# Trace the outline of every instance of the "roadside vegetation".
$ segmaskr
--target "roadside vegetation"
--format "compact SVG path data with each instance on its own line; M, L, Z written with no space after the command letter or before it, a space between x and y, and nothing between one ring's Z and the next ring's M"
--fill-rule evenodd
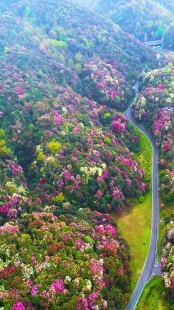
M140 151L141 152L135 153L135 157L137 161L138 161L140 165L144 170L144 172L145 180L149 187L149 189L151 189L151 185L152 167L152 148L151 144L148 139L139 129L135 128L134 129L134 133L137 133L140 137Z
M162 254L162 249L164 244L163 243L164 237L166 233L167 229L167 226L172 217L173 219L174 217L174 209L172 207L173 204L171 203L170 203L163 205L162 203L161 205L160 214L159 219L160 217L159 230L158 248L158 256L159 260Z
M146 286L144 290L140 300L136 308L136 310L170 310L174 309L174 306L171 306L167 300L166 301L166 296L164 292L164 290L163 281L161 277L153 277Z
M147 255L150 241L151 225L152 203L151 179L152 169L152 149L151 145L149 141L144 134L139 131L138 129L134 128L134 133L138 134L140 138L140 149L135 156L140 165L144 170L145 180L149 187L149 192L145 196L139 197L139 200L135 199L130 201L132 208L120 216L112 215L118 226L120 232L124 237L129 247L131 257L130 268L132 272L131 281L131 286L133 290L140 275Z
M163 281L165 286L165 292L170 298L172 304L174 300L174 279L173 272L174 268L173 249L173 223L172 221L174 217L173 207L174 201L174 159L173 155L174 143L174 114L173 112L174 108L173 95L174 65L170 63L163 68L149 72L144 79L144 88L141 95L133 105L133 111L135 118L143 123L143 125L150 129L153 135L159 150L159 193L160 203L159 226L158 255L159 259L161 258L161 264ZM157 286L155 290L159 290Z

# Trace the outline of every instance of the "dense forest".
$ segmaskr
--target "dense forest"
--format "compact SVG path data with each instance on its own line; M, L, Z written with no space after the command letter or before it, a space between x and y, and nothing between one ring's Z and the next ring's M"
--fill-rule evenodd
M131 280L131 250L112 217L113 211L119 218L134 207L135 202L143 202L147 193L151 192L151 186L146 169L138 158L142 148L140 135L123 113L132 103L132 113L136 119L152 132L159 150L159 167L160 187L159 192L162 206L172 206L174 199L174 159L173 155L174 137L174 121L173 117L174 99L174 66L163 53L158 59L156 50L143 43L147 40L162 39L162 47L172 50L174 46L173 35L173 1L104 1L100 0L91 2L85 1L82 6L79 1L35 0L0 0L0 308L5 310L46 309L82 310L125 309L132 293ZM164 251L161 263L166 292L172 301L174 286L172 248L172 215L166 219L167 231ZM134 86L138 79L141 80L141 95L134 101L136 90Z

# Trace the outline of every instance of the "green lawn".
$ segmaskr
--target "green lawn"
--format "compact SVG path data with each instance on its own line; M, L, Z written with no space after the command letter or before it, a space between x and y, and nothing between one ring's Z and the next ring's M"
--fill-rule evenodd
M168 303L164 292L164 288L163 281L161 277L153 277L149 283L146 286L143 292L139 302L136 308L136 310L173 310L174 308L174 304L173 306Z
M149 185L151 187L152 166L152 149L151 144L145 135L140 132L136 127L134 130L135 134L136 132L140 137L140 146L141 152L139 153L134 153L136 159L139 163L142 168L144 169L145 173L145 180Z
M130 266L132 271L131 284L133 290L137 281L139 277L145 261L148 251L150 238L151 228L151 208L152 204L151 193L150 191L145 197L145 202L141 203L134 201L133 206L130 211L130 212L120 217L115 216L112 214L114 219L118 226L119 231L127 242L129 247L131 258Z
M132 201L131 202L132 207L127 213L120 217L113 214L112 215L118 226L118 228L124 238L127 242L129 246L131 258L130 266L132 271L132 275L131 284L133 290L142 270L148 251L149 247L151 228L152 204L152 194L151 190L145 195L145 199L143 203L138 203L137 199ZM149 183L149 187L151 188L152 154L151 144L148 140L139 130L135 129L140 136L141 148L141 152L138 154L136 154L136 158L140 164L140 165L145 171L145 178Z

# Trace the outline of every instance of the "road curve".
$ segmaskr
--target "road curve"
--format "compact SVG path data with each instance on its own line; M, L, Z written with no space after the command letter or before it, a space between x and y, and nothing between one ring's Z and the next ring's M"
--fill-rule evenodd
M146 284L149 280L152 275L152 272L154 268L157 257L157 252L158 230L159 207L158 186L158 150L155 144L155 142L152 136L149 132L136 122L131 113L131 106L129 106L125 113L126 118L138 128L149 140L152 146L153 151L152 168L152 220L151 233L150 244L148 254L140 277L137 283L130 300L125 310L134 310L139 299ZM139 95L135 85L135 89L137 94L136 98Z

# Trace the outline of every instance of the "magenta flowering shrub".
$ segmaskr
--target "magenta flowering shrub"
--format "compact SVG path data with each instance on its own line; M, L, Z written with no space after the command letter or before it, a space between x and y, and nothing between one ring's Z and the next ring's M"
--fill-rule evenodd
M174 69L172 65L168 65L167 67L150 72L145 76L144 85L144 90L133 106L133 114L138 121L143 123L148 129L150 129L159 150L159 170L160 190L159 188L160 197L164 203L172 208L172 205L174 197L174 159L173 155L174 147L174 115L173 111L174 107L173 94ZM172 221L168 226L165 243L161 260L161 265L162 275L166 289L166 295L170 297L173 302L174 298L174 262L173 258L174 248L174 226ZM166 221L169 221L166 216Z
M0 222L6 220L13 218L13 219L19 217L22 211L27 210L29 206L28 192L28 188L26 180L23 171L22 167L12 160L6 160L5 162L1 161L0 162L0 192L1 196L0 207Z
M12 309L13 310L25 310L26 309L23 303L24 302L18 302L15 304L13 304Z
M126 117L122 114L117 114L119 113L115 114L112 120L111 127L110 127L113 132L117 134L124 133L125 133L126 129L127 121Z
M128 248L107 214L111 209L120 212L130 206L129 199L141 196L148 189L144 182L144 173L136 161L132 152L139 149L139 139L123 115L110 108L123 110L128 106L133 94L131 87L146 62L153 68L156 64L154 53L130 36L122 32L119 27L97 15L89 13L72 5L67 1L53 1L26 0L22 1L1 1L0 20L1 37L0 42L0 305L4 310L27 309L75 309L79 310L98 309L124 309L129 297L130 289Z
M40 1L30 1L30 6L27 0L22 1L15 1L15 6L9 2L2 3L0 29L2 34L0 47L2 63L1 64L0 89L5 99L19 101L39 100L49 93L57 93L57 85L69 85L84 96L94 95L93 83L95 85L95 90L99 89L99 95L98 100L102 98L102 92L105 91L104 101L111 105L124 109L128 104L128 100L133 96L130 87L143 68L143 64L147 62L153 66L156 65L155 54L136 40L127 34L121 31L114 23L107 21L99 16L85 11L70 4L69 1L57 2L53 0L42 5ZM94 81L87 69L91 64L91 59L98 68L98 80ZM103 91L102 87L104 79L107 84L107 89ZM90 91L90 81L92 82L92 86Z
M168 294L173 301L174 299L174 276L173 272L174 268L174 261L173 257L174 245L174 224L172 220L168 226L168 230L167 228L165 247L164 247L162 256L161 261L162 274L164 282L165 287L167 292L167 296Z
M121 114L111 112L110 124L113 134L106 128L104 131L100 123L100 115L105 114L105 106L100 106L94 101L84 98L67 88L58 97L54 99L53 104L54 109L50 108L50 112L46 117L49 121L49 131L44 120L44 125L40 144L36 146L35 157L33 161L28 167L34 195L38 195L42 202L47 205L53 204L55 212L62 212L70 209L74 210L75 206L88 207L104 211L113 209L120 210L127 204L126 197L136 197L142 194L146 189L143 182L144 171L138 167L138 163L134 160L133 155L129 150L125 150L124 142L126 143L131 133L127 129L127 122L125 117ZM54 153L47 148L50 141L57 141L61 146L60 150ZM36 125L42 126L43 116L38 114ZM36 117L38 113L39 102L34 110ZM116 123L118 123L116 131Z
M99 103L104 104L110 107L116 108L120 110L124 110L128 105L134 94L132 89L125 80L122 74L118 71L117 66L114 67L113 65L102 62L101 59L95 59L84 65L80 76L86 84L86 89L85 87L84 93L87 97L92 98Z
M14 224L6 224L0 227L4 234L0 234L0 252L1 256L0 265L0 282L1 290L0 292L1 304L6 309L67 309L112 309L115 304L119 309L123 309L129 297L127 293L130 289L129 284L129 257L127 253L127 247L122 238L118 233L116 228L112 223L109 215L100 213L96 211L92 212L88 210L78 211L78 216L74 217L70 215L58 217L46 212L35 212L30 215L24 214L23 217ZM4 246L4 236L7 240Z
M161 169L160 176L160 193L163 200L167 202L172 202L174 197L173 193L174 183L173 177L174 171L173 169L174 165L174 159L173 155L174 147L174 110L173 91L174 69L172 65L169 65L164 68L152 71L145 76L144 85L145 83L144 89L142 93L133 106L132 110L134 115L137 120L142 122L149 128L150 128L160 152L159 165Z
M3 167L2 174L4 181L7 177L14 188L10 190L10 196L6 188L6 183L4 183L4 197L0 205L0 214L3 219L19 217L23 211L31 212L40 208L49 207L56 214L74 212L80 207L88 207L106 212L113 209L120 213L128 204L128 197L140 197L147 190L143 179L144 173L135 160L133 155L125 145L129 146L131 141L137 140L124 115L114 112L92 100L75 93L70 87L61 87L61 93L56 97L37 101L33 106L28 102L22 108L22 113L16 115L12 123L8 128L7 135L11 135L10 145L18 160L18 166L13 160L7 160L10 171ZM18 190L16 183L19 174L21 185ZM5 123L8 116L4 115L2 119ZM33 122L28 124L29 120ZM33 202L30 208L31 201Z

